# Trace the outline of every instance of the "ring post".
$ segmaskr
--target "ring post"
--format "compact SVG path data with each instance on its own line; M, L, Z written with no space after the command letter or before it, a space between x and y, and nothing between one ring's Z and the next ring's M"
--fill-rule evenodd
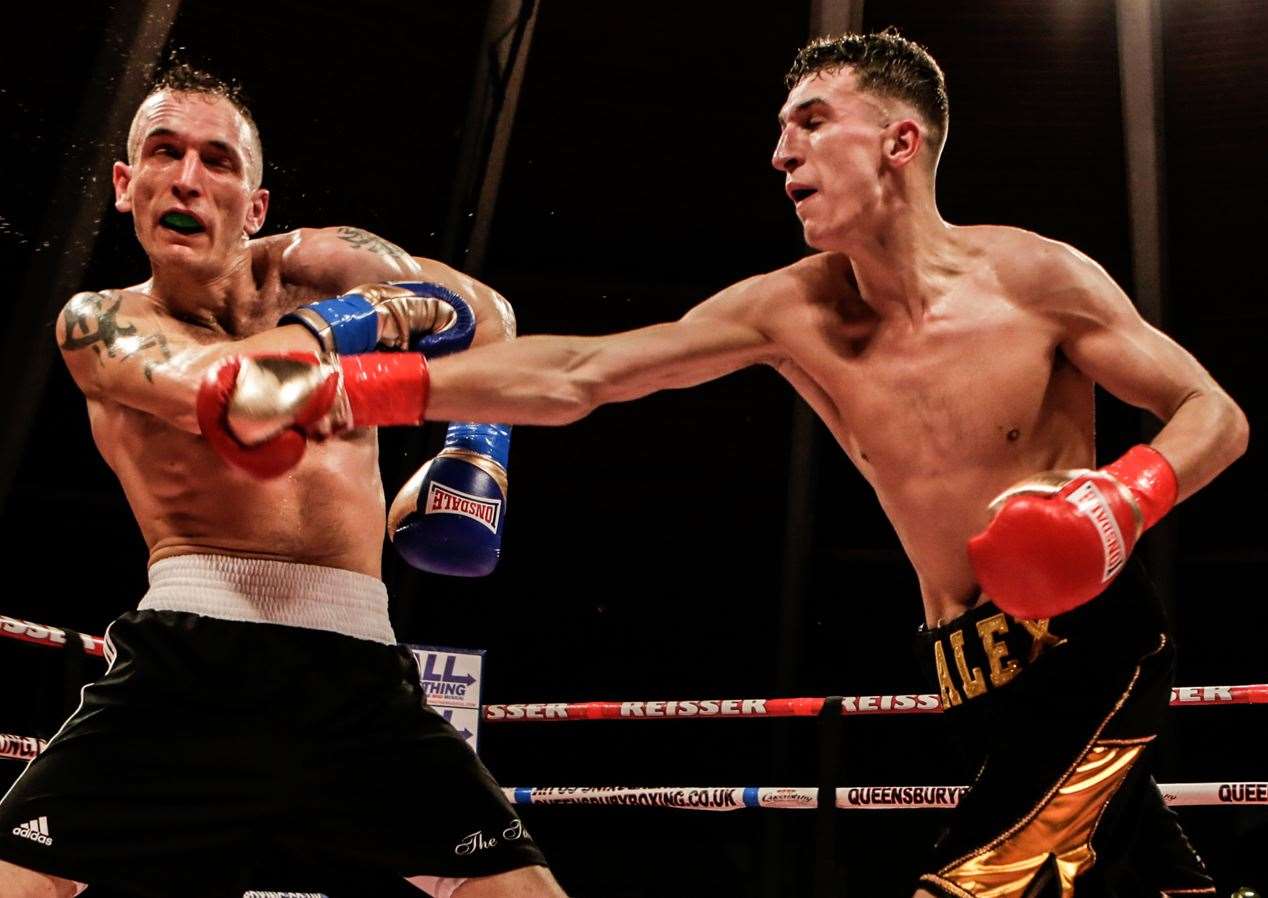
M818 794L815 831L814 898L839 898L842 894L837 882L836 843L836 788L841 778L842 758L843 696L828 696L819 711L817 724L819 757L818 774Z

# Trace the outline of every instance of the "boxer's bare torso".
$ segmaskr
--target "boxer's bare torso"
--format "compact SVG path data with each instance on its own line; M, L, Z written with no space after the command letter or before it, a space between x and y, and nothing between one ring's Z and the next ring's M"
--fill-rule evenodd
M1039 472L1093 466L1094 383L1168 423L1153 445L1165 453L1179 476L1181 499L1205 484L1239 452L1233 439L1226 453L1217 443L1241 414L1192 356L1141 318L1130 301L1098 265L1069 247L1014 228L937 227L935 264L907 266L909 289L880 300L860 293L856 264L843 253L822 253L727 288L689 311L680 321L599 337L528 336L498 348L496 358L484 348L434 362L429 414L442 418L458 413L513 423L567 423L602 403L630 400L661 389L688 387L755 363L771 364L806 399L875 490L918 575L927 623L950 620L983 600L968 559L967 542L990 522L990 503L1002 490Z
M920 272L923 296L908 306L870 304L862 299L849 258L825 252L731 286L688 312L681 321L601 338L525 337L499 349L497 362L481 350L434 362L431 409L440 416L463 407L501 421L558 423L580 417L596 404L635 398L660 388L689 386L752 363L770 363L804 396L875 490L917 572L929 622L954 617L980 599L966 551L967 540L988 523L990 500L1011 484L1039 470L1089 466L1093 461L1093 382L1063 354L1065 300L1046 296L1047 286L1067 268L1072 291L1078 266L1096 267L1064 247L1015 228L952 227L936 271Z
M216 357L242 351L248 337L255 351L313 351L316 343L299 327L276 328L278 318L300 305L365 283L413 277L441 283L470 296L479 320L498 319L481 333L505 332L510 311L495 293L437 262L412 258L390 244L355 228L298 231L249 242L249 285L213 311L183 305L178 297L159 296L152 280L128 289L79 294L65 307L57 335L68 364L86 394L94 441L121 483L150 551L150 563L180 554L233 554L337 567L378 577L386 514L375 430L355 430L312 445L293 472L263 482L224 464L201 436L192 415L198 379ZM93 381L115 366L114 391Z
M786 271L793 286L784 292L771 334L782 353L774 365L816 412L875 491L918 575L928 621L949 620L977 602L978 596L965 545L989 521L988 503L1009 485L1037 471L1093 465L1093 382L1064 357L1060 325L1027 289L1023 246L1040 238L1001 228L955 228L959 256L929 281L933 285L919 320L903 315L879 316L861 300L847 259L833 254L816 255Z

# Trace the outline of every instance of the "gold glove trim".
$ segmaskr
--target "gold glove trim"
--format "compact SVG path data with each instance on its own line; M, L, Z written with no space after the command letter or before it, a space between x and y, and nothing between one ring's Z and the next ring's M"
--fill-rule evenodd
M506 470L500 465L486 456L471 450L455 448L445 448L435 458L455 458L463 460L477 467L487 474L497 483L504 496L508 494L509 479Z
M1088 477L1095 483L1111 483L1131 509L1135 525L1133 542L1138 541L1144 529L1144 515L1135 496L1121 481L1104 471L1089 469L1065 469L1037 473L1009 487L997 495L988 505L988 510L993 514L998 513L1005 502L1014 497L1022 495L1054 496L1073 480L1082 477Z
M357 286L349 292L360 294L374 306L379 323L379 345L394 350L408 350L412 335L444 332L458 322L457 312L447 303L438 298L420 295L406 288L387 283L375 283Z
M1067 469L1042 472L1036 474L1010 486L996 496L990 503L988 507L990 511L995 512L1009 499L1021 495L1036 495L1049 496L1054 495L1073 479L1095 473L1089 469Z

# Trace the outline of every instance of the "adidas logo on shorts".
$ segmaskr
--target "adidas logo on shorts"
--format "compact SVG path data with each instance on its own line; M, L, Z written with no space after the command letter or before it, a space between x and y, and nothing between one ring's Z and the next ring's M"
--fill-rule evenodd
M31 840L43 845L50 846L54 843L49 831L47 817L42 816L12 829L12 833L17 836Z

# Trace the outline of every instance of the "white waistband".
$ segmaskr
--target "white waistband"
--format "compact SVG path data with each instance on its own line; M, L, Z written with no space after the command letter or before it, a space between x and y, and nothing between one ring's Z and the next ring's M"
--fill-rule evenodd
M266 623L327 631L386 644L397 643L388 617L388 600L384 584L376 578L346 570L313 565L219 555L181 555L158 561L149 568L150 588L137 607L141 610L178 611L226 620Z

